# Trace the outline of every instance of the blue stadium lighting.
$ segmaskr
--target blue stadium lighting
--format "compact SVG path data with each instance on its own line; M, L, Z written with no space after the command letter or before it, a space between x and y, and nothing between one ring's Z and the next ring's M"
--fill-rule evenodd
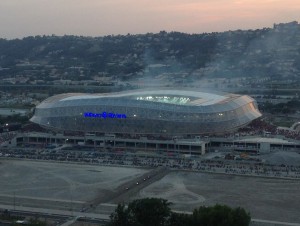
M103 119L108 118L127 118L126 115L127 114L122 114L114 113L110 112L110 113L105 112L99 113L85 112L84 115L84 117L91 118L105 118Z

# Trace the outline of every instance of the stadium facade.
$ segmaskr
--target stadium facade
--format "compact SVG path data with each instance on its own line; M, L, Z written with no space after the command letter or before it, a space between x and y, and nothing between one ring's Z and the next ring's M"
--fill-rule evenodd
M56 130L65 131L78 131L87 133L91 132L133 134L166 134L170 135L215 134L220 134L230 132L246 125L255 119L261 116L255 100L248 96L231 94L220 94L190 90L175 89L165 88L167 89L136 90L112 93L98 94L80 94L76 93L62 94L51 97L42 102L36 107L34 115L31 119L31 121L45 127Z

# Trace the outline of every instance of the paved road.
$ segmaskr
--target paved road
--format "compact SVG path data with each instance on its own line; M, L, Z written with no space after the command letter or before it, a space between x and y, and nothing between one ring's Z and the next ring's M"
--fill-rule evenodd
M147 173L140 177L138 181L132 181L128 183L124 191L124 187L122 187L120 192L118 196L114 197L110 202L115 203L119 203L127 201L129 201L131 197L134 197L137 193L138 195L139 191L162 178L170 172L170 170L165 167L158 167L158 168L151 171L152 172Z
M284 226L300 226L300 223L295 223L285 222L273 221L269 220L255 219L251 219L252 222L254 222L253 226L254 225L256 224L254 223L260 223L256 225L274 225L279 226L277 225Z
M130 181L120 185L115 191L111 194L101 198L95 198L92 202L87 205L92 206L93 206L93 208L89 208L84 211L87 212L93 212L94 209L99 205L103 203L119 203L123 202L128 201L130 197L135 195L136 194L142 189L146 187L165 176L169 171L166 167L159 167L151 171L146 173L139 177L135 178Z
M13 211L16 211L29 212L34 214L37 213L45 215L53 216L54 215L60 216L75 217L81 217L89 219L94 219L109 220L109 214L91 213L80 212L72 211L59 210L42 208L37 208L21 206L5 205L0 204L0 209L5 209Z

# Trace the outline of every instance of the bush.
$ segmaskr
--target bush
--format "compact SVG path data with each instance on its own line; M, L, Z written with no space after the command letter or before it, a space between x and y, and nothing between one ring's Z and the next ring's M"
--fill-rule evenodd
M224 205L216 205L212 207L200 207L194 210L192 215L172 212L170 208L170 204L167 200L154 198L148 198L131 201L128 205L127 209L124 204L119 204L115 211L111 216L110 226L249 226L251 218L249 213L247 213L244 209L239 207L234 209Z

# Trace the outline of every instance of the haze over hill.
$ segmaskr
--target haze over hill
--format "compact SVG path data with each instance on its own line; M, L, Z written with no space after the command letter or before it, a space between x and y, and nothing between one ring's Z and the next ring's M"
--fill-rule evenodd
M253 30L240 30L217 33L189 34L174 32L168 33L164 31L137 35L94 37L70 36L38 36L12 40L0 39L0 83L5 84L55 84L63 80L65 84L78 84L78 81L84 81L88 84L97 85L110 85L118 83L135 82L148 79L159 82L164 77L178 85L188 85L201 79L224 78L250 78L257 82L257 86L263 86L261 80L274 83L283 81L290 87L298 87L300 80L300 26L297 21L284 24L275 24L273 28L268 28Z

